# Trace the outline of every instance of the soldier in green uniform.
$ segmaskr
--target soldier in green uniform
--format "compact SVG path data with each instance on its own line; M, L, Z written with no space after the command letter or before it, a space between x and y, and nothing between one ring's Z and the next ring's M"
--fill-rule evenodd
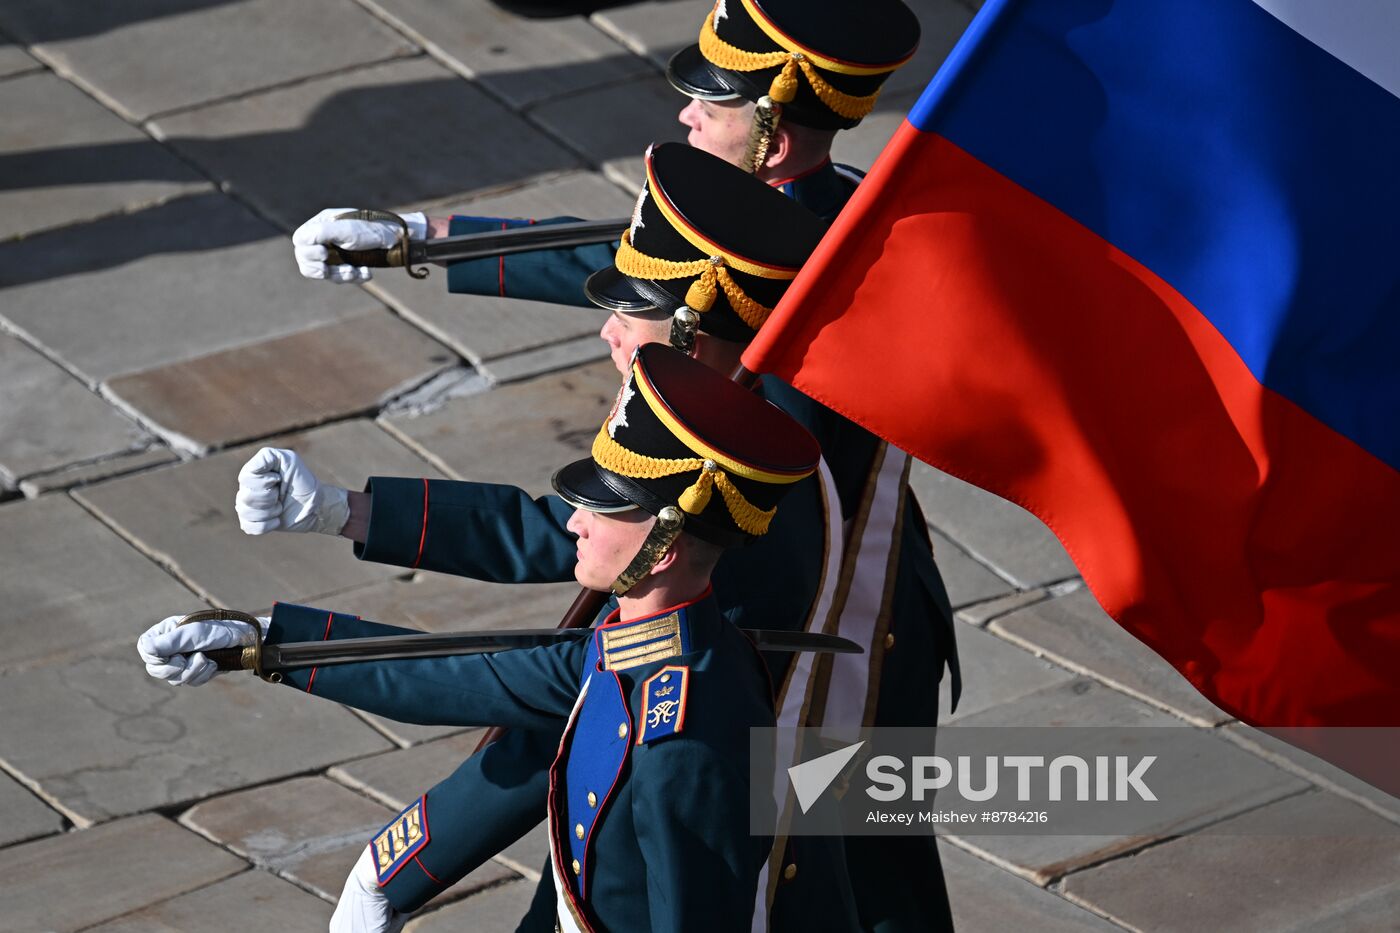
M821 451L800 425L755 395L675 350L654 344L640 350L613 410L594 440L591 456L555 473L555 489L575 511L567 525L576 538L575 578L584 586L616 593L618 606L588 637L558 645L488 655L363 663L285 671L286 685L400 721L460 725L499 723L561 739L550 773L550 788L539 814L548 814L558 926L563 930L711 930L731 928L753 908L757 879L771 840L750 835L749 728L773 725L771 689L764 663L750 642L721 616L709 580L721 551L766 534L785 491L814 472ZM152 675L177 682L204 682L215 672L204 650L253 643L253 633L217 619L178 626L172 616L143 634L138 645ZM441 803L421 797L375 835L358 870L383 883L416 862L435 836L442 806L475 807L469 798ZM283 603L264 622L266 643L395 634L408 631L333 612Z
M836 132L855 127L874 109L882 83L914 54L921 34L918 20L901 0L720 0L701 25L700 41L678 51L668 64L667 78L689 101L678 117L688 129L688 143L755 174L826 220L834 219L863 175L857 169L832 163L830 151ZM588 306L580 285L590 273L611 263L615 244L540 251L449 265L449 292L504 296ZM344 208L322 210L293 233L295 257L303 277L340 283L364 282L372 277L371 269L325 264L327 244L350 249L386 248L395 242L399 228L382 222L335 220ZM534 219L471 216L431 217L417 211L406 215L411 238L438 237L577 219L569 217Z
M639 343L668 340L688 315L698 317L695 353L725 372L820 234L804 212L763 185L694 150L667 144L650 153L648 185L616 265L590 279L588 289L597 301L617 310L605 333L620 361ZM821 522L820 498L808 509L789 504L761 553L733 564L742 598L729 608L736 618L761 618L765 627L804 627L820 601L823 555L847 542L877 554L882 569L898 547L892 587L882 577L873 588L890 600L867 602L866 620L889 619L885 630L865 629L864 640L883 665L875 721L932 726L936 718L937 684L944 661L953 659L950 614L918 513L899 499L904 477L875 438L774 379L763 380L763 393L815 429L832 463L829 501L868 529L884 514L884 535L841 541L842 512ZM573 552L555 499L533 500L511 487L374 477L364 495L321 486L290 452L262 451L245 469L239 509L246 530L258 532L322 521L359 539L356 551L362 558L507 582L556 580ZM871 849L862 864L834 873L830 857L804 857L790 851L774 869L774 926L805 925L802 919L784 923L785 910L799 918L820 917L830 928L894 928L887 916L921 929L936 928L947 915L932 840L851 840L849 846ZM461 794L492 801L487 817L461 827L455 846L432 853L431 876L448 884L529 827L536 809L506 804L543 794L543 766L534 781L521 783L524 738L514 735L471 761L429 794ZM395 905L410 910L441 888L424 872L405 872L382 890ZM769 259L768 277L725 264L725 279L742 287L733 296L708 258L719 253ZM868 881L859 919L838 906L852 899L848 877ZM794 581L791 589L770 586L778 567ZM510 825L510 812L526 813L524 825ZM646 278L683 267L689 271L669 278ZM789 522L788 544L775 548ZM358 514L347 522L352 501Z

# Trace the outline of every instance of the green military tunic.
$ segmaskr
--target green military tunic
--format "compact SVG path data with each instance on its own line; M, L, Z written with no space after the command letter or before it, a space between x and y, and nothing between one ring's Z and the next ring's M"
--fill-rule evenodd
M366 487L374 494L369 539L355 551L363 559L501 582L551 582L571 579L575 546L564 526L572 510L554 496L533 500L512 487L380 477ZM764 377L763 393L817 436L831 469L839 500L830 519L815 480L802 484L810 489L785 505L770 534L751 547L723 557L715 576L725 616L738 626L803 629L817 590L825 536L858 508L879 442L872 434L777 380ZM938 858L932 839L850 837L842 852L811 838L791 839L787 862L801 866L795 877L781 879L772 915L774 929L810 927L818 918L824 928L877 930L936 929L951 926ZM878 690L876 725L934 726L938 715L938 685L945 662L953 674L954 703L960 689L951 610L921 512L910 493L901 525L888 643ZM474 756L427 794L445 799L458 795L492 799L491 817L443 830L454 842L424 856L432 870L403 873L384 888L394 906L411 911L535 825L553 743L536 732L508 735L485 753ZM614 245L596 245L456 263L449 268L450 291L491 294L587 306L581 285L589 273L612 263ZM859 172L827 162L801 177L779 181L777 187L825 219L835 217L860 179ZM519 220L453 217L452 234L574 219ZM778 681L787 658L770 659Z
M722 618L709 591L696 601L624 622L615 612L587 637L573 643L486 655L362 663L287 671L284 682L294 688L403 722L446 725L499 725L561 739L536 816L549 815L551 866L559 890L559 921L565 930L711 930L731 928L752 909L757 874L772 840L749 835L749 728L773 725L771 690L763 663L747 638ZM484 802L460 795L454 798L419 798L370 841L379 877L386 882L419 863L456 809L481 816ZM268 643L405 634L406 630L320 609L283 604L274 609Z

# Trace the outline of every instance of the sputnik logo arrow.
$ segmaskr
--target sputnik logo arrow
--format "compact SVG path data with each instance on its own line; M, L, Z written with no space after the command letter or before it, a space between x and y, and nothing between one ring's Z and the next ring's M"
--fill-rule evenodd
M865 742L861 741L849 746L791 767L787 770L801 810L805 814L842 771Z

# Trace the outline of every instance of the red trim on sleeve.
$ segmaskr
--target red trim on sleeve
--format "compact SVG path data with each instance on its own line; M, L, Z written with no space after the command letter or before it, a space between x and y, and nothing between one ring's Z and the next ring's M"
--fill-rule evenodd
M423 484L424 488L423 495L423 513L422 528L420 534L420 539L416 556L410 569L417 569L422 559L426 538L426 533L428 522L429 492L429 482L427 478L423 478Z
M413 860L423 872L431 881L442 887L444 883L430 872L423 864L418 855L414 855Z
M498 257L498 286L499 296L505 297L506 295L504 280L505 266L505 256L503 254ZM508 229L507 223L502 220L501 227L502 231Z
M323 641L329 639L330 631L334 616L334 612L329 612L326 625L323 634ZM316 674L319 668L317 666L312 668L310 676L307 683L306 692L311 694Z

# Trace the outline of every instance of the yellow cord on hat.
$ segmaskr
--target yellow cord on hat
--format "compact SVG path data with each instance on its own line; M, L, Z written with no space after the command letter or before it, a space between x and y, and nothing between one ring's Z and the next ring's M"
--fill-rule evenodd
M615 260L615 266L623 275L650 280L668 280L696 277L687 290L686 305L703 314L712 308L718 296L718 291L722 289L735 312L752 330L757 331L772 313L772 309L750 298L734 280L728 270L725 257L718 256L690 261L674 261L650 256L639 251L630 244L630 231L623 234Z
M767 531L777 509L762 510L750 503L715 461L699 458L658 458L636 453L622 446L611 437L604 426L596 437L592 449L592 457L601 466L615 473L637 479L654 479L694 470L700 470L699 476L680 496L677 503L687 514L698 515L708 506L715 486L719 488L729 513L737 526L747 534L762 535Z
M795 50L781 50L761 53L744 50L726 42L715 33L711 15L704 19L699 39L701 54L717 67L733 71L748 72L781 65L783 69L772 79L768 95L775 103L786 104L794 99L798 89L797 71L805 75L818 99L836 114L847 119L862 119L872 111L880 93L878 89L870 95L858 96L847 94L830 85L816 70L808 54ZM822 61L823 65L833 70L854 73L878 73L895 70L899 65L881 69L844 68L834 62Z

